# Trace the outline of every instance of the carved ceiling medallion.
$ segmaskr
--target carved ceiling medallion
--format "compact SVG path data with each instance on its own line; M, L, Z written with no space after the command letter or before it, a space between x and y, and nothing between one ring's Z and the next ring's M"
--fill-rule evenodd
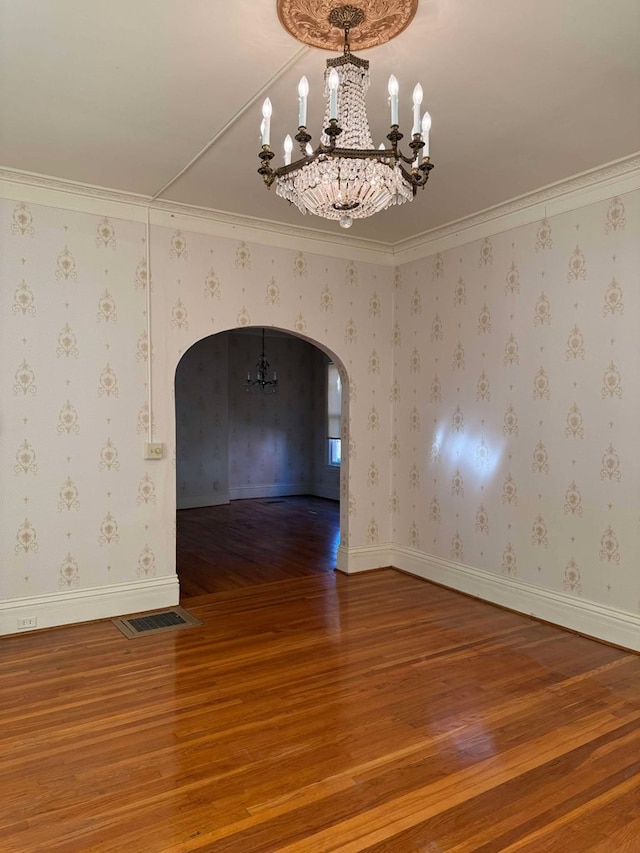
M310 46L340 53L344 44L344 32L334 22L344 9L349 8L362 20L349 33L350 47L355 51L369 48L386 43L403 31L412 20L417 10L418 0L352 0L347 7L344 0L276 0L279 19L285 29L298 40Z

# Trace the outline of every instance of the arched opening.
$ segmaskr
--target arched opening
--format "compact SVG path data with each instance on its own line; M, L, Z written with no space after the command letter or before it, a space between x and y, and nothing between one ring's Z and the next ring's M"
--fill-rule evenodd
M348 408L347 372L337 357L315 341L287 331L265 328L265 350L272 370L277 373L278 389L276 394L248 393L245 386L249 371L254 377L262 346L262 327L242 327L217 333L195 342L183 355L175 371L177 551L176 562L182 600L233 587L334 570L340 537L346 535L346 514L340 512L340 498L346 496L346 472ZM327 383L331 364L337 365L342 383L342 459L336 465L334 444L329 444Z

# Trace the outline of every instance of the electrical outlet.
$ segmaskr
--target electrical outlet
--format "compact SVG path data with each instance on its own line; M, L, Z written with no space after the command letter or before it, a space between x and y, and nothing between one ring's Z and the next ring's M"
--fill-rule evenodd
M37 617L33 616L28 617L24 617L18 618L18 630L24 630L33 629L37 627Z
M145 459L149 460L162 459L164 455L164 444L161 442L149 442L145 444Z

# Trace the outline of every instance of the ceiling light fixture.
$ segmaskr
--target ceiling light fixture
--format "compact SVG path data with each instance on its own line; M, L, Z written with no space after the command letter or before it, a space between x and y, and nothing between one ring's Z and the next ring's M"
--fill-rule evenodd
M276 372L274 371L272 379L268 379L269 369L270 366L265 354L265 331L263 327L262 332L262 351L257 364L257 371L256 378L252 379L250 371L247 374L247 378L244 384L246 391L250 393L276 393L278 388L278 381Z
M313 150L307 130L307 100L309 89L307 78L302 76L298 89L299 100L298 129L295 139L299 144L302 158L292 163L293 140L288 134L284 143L284 165L273 170L269 161L275 156L270 146L271 102L266 98L262 111L260 165L258 171L268 188L275 182L277 194L296 206L304 214L309 213L329 219L338 219L342 228L350 228L354 219L369 217L393 205L411 201L420 187L424 188L433 167L429 155L429 134L431 119L427 111L420 119L423 91L419 83L413 90L413 118L411 156L405 156L398 147L404 135L399 131L398 110L398 82L392 74L389 80L390 131L386 138L391 144L374 149L366 111L365 94L369 85L369 62L350 53L349 32L365 20L365 12L360 8L347 5L333 8L328 15L329 24L344 31L344 55L326 61L324 94L327 100L323 131L318 147Z

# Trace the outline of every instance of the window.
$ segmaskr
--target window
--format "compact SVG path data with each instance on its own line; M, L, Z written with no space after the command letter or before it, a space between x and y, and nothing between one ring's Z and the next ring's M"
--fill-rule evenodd
M329 439L329 465L334 466L340 466L341 460L341 439Z
M332 466L339 466L341 462L341 407L342 397L341 380L336 365L330 361L327 366L327 426L328 448L328 464Z

